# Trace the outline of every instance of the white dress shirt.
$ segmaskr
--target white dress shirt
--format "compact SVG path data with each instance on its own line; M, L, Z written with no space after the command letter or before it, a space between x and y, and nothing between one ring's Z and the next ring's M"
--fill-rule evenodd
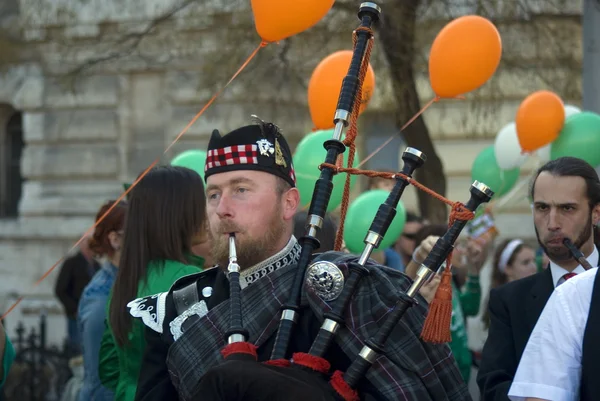
M552 270L553 281L559 285L549 299L529 339L521 359L514 379L508 394L511 401L523 401L530 396L551 401L577 401L579 397L583 337L588 317L595 278L598 268L595 267L586 272L580 265L574 272L581 268L583 272L565 282L561 285L562 272L557 269ZM598 266L598 251L595 247L593 253L585 259L593 266Z
M550 266L553 283L555 288L562 284L567 280L563 276L570 272L551 261ZM594 250L587 259L593 267L599 266L597 264L597 262L592 264L591 260L595 260L598 261L598 251L594 246ZM576 269L573 270L573 273L580 274L586 271L580 264Z

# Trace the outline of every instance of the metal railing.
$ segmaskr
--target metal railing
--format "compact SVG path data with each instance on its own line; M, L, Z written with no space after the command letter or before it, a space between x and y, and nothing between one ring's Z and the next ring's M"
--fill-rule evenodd
M3 390L0 395L0 401L59 401L66 385L72 374L69 364L70 359L74 356L65 343L62 350L55 346L49 347L47 343L47 314L42 312L37 330L33 326L27 334L23 322L19 322L16 330L17 336L11 340L15 348L16 354L14 362L8 375Z

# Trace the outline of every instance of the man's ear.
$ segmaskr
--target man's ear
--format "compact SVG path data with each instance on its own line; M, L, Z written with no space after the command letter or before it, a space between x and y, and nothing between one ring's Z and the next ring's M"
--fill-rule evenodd
M286 192L282 195L283 209L283 216L285 220L289 220L293 219L297 211L300 204L300 196L299 192L297 188L293 187Z

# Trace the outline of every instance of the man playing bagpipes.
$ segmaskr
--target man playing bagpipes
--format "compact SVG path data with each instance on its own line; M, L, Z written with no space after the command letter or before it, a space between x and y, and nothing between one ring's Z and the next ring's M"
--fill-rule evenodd
M214 257L218 262L218 267L178 280L168 293L133 301L130 305L132 315L144 319L148 346L141 371L136 401L210 399L195 395L196 387L204 373L224 359L220 353L229 322L228 243L229 234L234 232L243 301L243 320L251 342L256 345L259 360L268 360L274 343L281 306L289 295L301 247L292 235L293 219L299 204L299 194L295 184L291 153L286 141L274 124L261 123L240 128L222 137L216 130L209 141L206 174L209 221L214 243ZM428 344L419 338L427 311L426 302L417 295L418 303L408 310L387 341L385 356L379 357L357 389L362 400L465 400L471 399L447 344ZM413 282L402 273L367 261L368 275L362 279L348 308L345 325L352 330L340 330L327 355L332 370L345 371L360 350L363 341L375 334L398 299L398 292L407 290ZM320 275L331 282L324 283L315 275L306 277L306 291L302 295L297 331L292 337L290 352L306 352L315 338L329 304L341 295L348 270L347 263L358 258L353 255L331 251L317 256L313 261L333 261L340 268Z
M221 136L216 130L209 141L205 170L210 228L214 244L213 255L219 266L178 280L168 292L130 302L131 316L142 318L146 325L147 347L138 384L137 401L166 400L200 401L283 400L400 400L421 401L470 400L471 398L447 343L450 339L449 326L452 305L450 261L453 244L477 208L494 194L484 183L472 183L469 199L465 205L453 203L448 232L440 237L412 280L402 273L375 263L369 256L378 247L396 213L396 208L407 184L419 185L411 176L426 160L424 153L409 147L403 152L403 170L395 174L383 173L395 183L385 202L381 204L364 240L366 246L360 256L337 251L314 254L320 244L317 238L331 197L333 174L352 171L335 165L340 155L350 146L349 166L354 156L357 112L354 99L360 98L372 37L371 24L379 19L380 8L370 1L360 5L361 26L355 31L355 47L348 75L344 78L334 119L335 127L333 138L324 142L327 154L318 178L308 212L305 235L297 240L293 235L293 218L300 204L290 149L277 126L261 121ZM448 265L429 309L418 291L446 261ZM343 130L350 125L347 137L342 141ZM347 207L347 196L341 207Z

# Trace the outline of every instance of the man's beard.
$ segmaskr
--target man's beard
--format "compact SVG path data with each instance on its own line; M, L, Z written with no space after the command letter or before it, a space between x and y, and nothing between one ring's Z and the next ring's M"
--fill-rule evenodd
M281 219L280 207L276 210L271 221L266 223L268 230L263 237L255 238L250 238L247 236L236 236L235 244L237 255L237 261L242 271L263 261L277 253L281 249L275 249L281 238L285 232L285 227L284 223ZM221 233L232 232L245 232L233 223L228 221L223 221L218 227L212 241L212 256L221 268L226 269L229 263L229 238Z
M550 260L556 262L566 261L572 259L573 257L568 249L563 245L551 251L541 240L537 228L535 230L538 242ZM585 225L579 234L574 242L574 246L578 249L580 249L593 233L592 228L592 216L590 215Z

